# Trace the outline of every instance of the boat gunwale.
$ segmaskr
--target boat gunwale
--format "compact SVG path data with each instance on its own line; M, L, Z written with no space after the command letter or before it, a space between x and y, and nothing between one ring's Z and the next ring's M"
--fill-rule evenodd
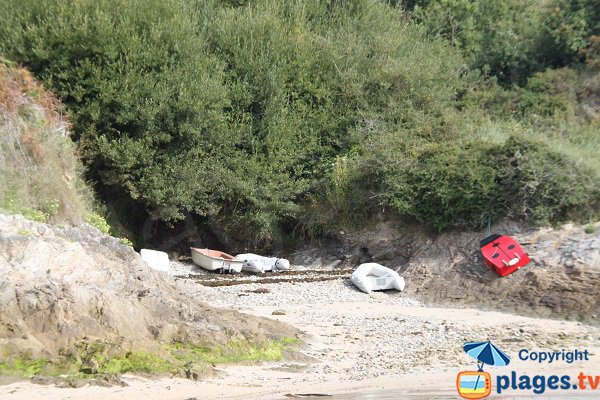
M227 253L217 250L207 249L209 248L203 249L192 247L190 247L192 253L196 253L214 260L231 261L233 261L244 262L240 260L236 260L235 257ZM218 253L219 255L220 256L216 256L210 255L210 252ZM223 257L220 255L224 255L231 258L229 258Z

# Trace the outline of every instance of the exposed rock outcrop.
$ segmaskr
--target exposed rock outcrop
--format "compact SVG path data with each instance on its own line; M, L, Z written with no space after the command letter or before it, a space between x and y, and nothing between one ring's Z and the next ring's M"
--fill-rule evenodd
M318 250L311 248L297 253L291 262L307 265L318 263L325 269L332 264L348 267L356 266L362 262L377 262L397 270L406 280L406 293L423 301L440 305L446 304L472 306L505 311L515 311L529 315L583 320L594 323L600 323L600 223L590 227L591 233L586 233L583 227L568 224L556 229L547 228L527 229L516 223L506 222L493 225L493 232L510 235L519 241L532 260L529 265L507 277L501 278L484 265L479 248L479 241L485 237L484 231L449 232L440 234L427 231L420 226L408 225L396 220L383 220L357 233L338 233Z
M504 226L499 228L500 233L510 234L519 241L532 260L529 265L504 278L498 276L484 265L479 249L479 241L484 235L476 233L464 234L453 233L439 236L436 240L429 240L417 247L414 255L403 269L403 274L410 286L408 293L413 293L422 299L437 303L470 304L501 310L511 310L530 315L585 320L598 323L597 317L600 313L600 235L584 233L583 228L572 225L566 225L557 230L543 229L522 231L515 227Z
M27 350L35 357L51 357L70 345L82 340L105 340L120 344L125 349L150 348L158 343L181 341L197 344L224 344L231 340L292 336L298 333L296 329L275 321L211 307L202 302L210 299L201 286L182 280L177 280L149 268L132 248L88 225L76 227L58 227L29 221L19 216L0 215L0 357Z

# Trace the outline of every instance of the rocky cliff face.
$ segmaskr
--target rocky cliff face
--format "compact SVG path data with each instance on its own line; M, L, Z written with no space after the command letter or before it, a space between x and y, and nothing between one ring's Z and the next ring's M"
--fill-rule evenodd
M153 347L158 343L177 341L208 345L243 339L253 340L268 337L294 336L298 330L278 322L211 307L202 301L211 300L201 287L187 281L177 281L149 268L134 250L88 225L76 227L58 227L29 221L19 216L0 215L0 356L6 356L27 350L35 357L51 357L63 349L82 340L108 340L128 349Z
M299 264L322 264L331 268L356 266L361 262L374 261L395 269L407 280L406 293L421 300L436 304L462 305L517 312L529 315L583 320L594 323L600 323L600 222L587 234L582 226L565 225L557 229L527 229L515 223L504 223L493 226L493 232L510 235L519 241L532 260L529 265L507 277L499 277L484 265L479 248L479 241L485 237L484 231L436 233L427 232L420 227L407 225L394 220L384 220L360 232L352 234L338 233L329 243L318 250L313 249L299 252L292 261Z
M598 323L597 317L600 313L600 234L586 234L581 227L566 225L559 229L522 230L505 226L500 228L501 232L512 236L519 241L533 260L530 264L507 277L499 277L485 266L479 251L479 241L485 235L471 234L453 234L443 235L434 240L427 240L419 246L410 261L403 269L405 278L413 283L409 291L428 301L480 305L489 308L503 310L514 310L521 313L539 316L575 319Z

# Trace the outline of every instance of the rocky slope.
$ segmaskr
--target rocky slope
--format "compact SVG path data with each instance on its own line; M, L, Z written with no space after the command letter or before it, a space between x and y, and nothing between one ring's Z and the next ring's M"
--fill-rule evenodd
M307 265L322 265L327 268L355 267L359 262L375 261L399 271L407 280L406 293L418 299L433 304L459 306L473 306L504 311L515 311L528 315L575 319L599 324L600 306L600 222L590 229L591 233L586 233L583 227L568 224L556 229L528 229L514 223L494 224L492 232L510 235L517 239L533 260L528 266L507 277L501 278L487 268L482 261L478 242L485 237L484 231L467 232L429 233L418 227L391 220L382 220L360 232L352 234L340 232L318 250L313 248L298 252L292 259L293 263Z
M150 269L133 249L87 225L75 227L58 227L30 221L18 216L0 215L0 358L27 351L31 356L51 358L70 346L83 340L103 340L118 344L124 349L145 349L173 341L207 345L224 344L232 340L258 340L268 337L272 338L293 336L299 331L282 323L209 306L202 302L205 298L202 286L184 281L178 281Z

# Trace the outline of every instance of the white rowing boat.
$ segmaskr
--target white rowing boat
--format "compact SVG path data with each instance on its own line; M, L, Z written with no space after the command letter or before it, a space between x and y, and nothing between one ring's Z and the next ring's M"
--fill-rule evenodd
M220 270L221 272L236 273L241 272L244 262L240 260L237 260L232 256L226 253L216 250L192 248L191 247L192 259L195 264L207 270L211 271Z

